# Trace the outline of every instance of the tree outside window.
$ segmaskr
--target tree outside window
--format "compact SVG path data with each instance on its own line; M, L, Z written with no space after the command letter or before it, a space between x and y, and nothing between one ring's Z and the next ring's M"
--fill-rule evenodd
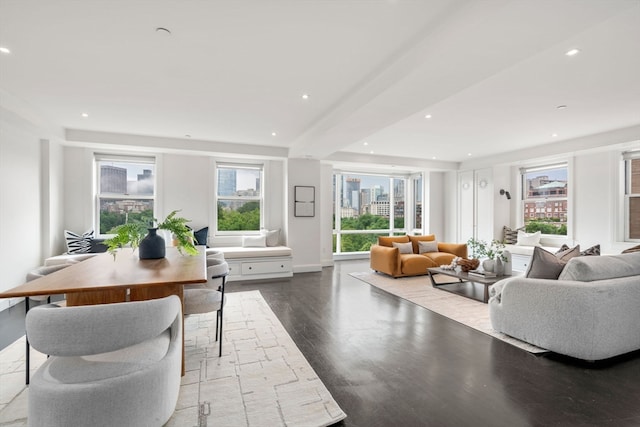
M155 159L143 157L138 158L98 155L95 156L97 176L97 193L96 197L97 207L96 228L101 235L108 234L115 227L126 223L137 222L141 223L148 227L153 226L155 190Z
M543 234L554 235L567 235L568 201L568 164L555 165L524 169L520 172L522 177L523 217L526 232L534 232L539 231Z
M626 232L625 240L632 241L640 241L640 151L625 153L625 226Z
M246 166L217 164L217 231L228 232L259 231L262 223L262 207L263 203L261 190L263 171L263 166Z

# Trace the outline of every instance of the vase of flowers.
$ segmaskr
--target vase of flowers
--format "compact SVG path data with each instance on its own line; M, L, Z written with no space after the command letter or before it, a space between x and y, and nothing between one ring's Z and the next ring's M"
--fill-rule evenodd
M500 241L493 239L490 244L483 240L471 238L467 243L468 247L471 251L473 257L483 257L487 258L482 263L483 269L486 271L495 272L500 275L504 274L504 266L503 262L507 262L507 256L504 254L505 250L505 245Z

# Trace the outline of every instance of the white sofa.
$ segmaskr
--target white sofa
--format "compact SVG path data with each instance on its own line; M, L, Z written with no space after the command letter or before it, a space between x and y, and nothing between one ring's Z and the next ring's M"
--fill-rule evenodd
M620 255L576 257L570 260L563 270L558 280L532 279L520 276L500 281L491 288L489 306L491 322L494 329L521 340L554 352L585 360L601 360L640 349L640 252Z

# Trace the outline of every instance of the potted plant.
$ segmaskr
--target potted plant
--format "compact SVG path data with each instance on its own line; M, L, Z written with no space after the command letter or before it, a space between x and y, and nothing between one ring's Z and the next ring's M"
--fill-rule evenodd
M130 245L133 250L140 246L148 232L150 236L154 236L157 229L162 229L170 231L174 238L178 250L182 253L186 253L190 255L196 255L198 251L194 244L193 231L186 224L189 220L176 216L179 211L174 209L160 224L156 219L152 220L158 225L155 227L139 222L134 222L123 224L113 228L110 232L116 235L103 243L107 246L109 252L115 257L118 249ZM161 256L155 256L152 258L160 258L165 256L163 252ZM155 236L162 239L162 248L164 248L164 240L159 236Z
M484 271L494 271L495 265L497 265L501 267L503 262L507 262L508 258L505 253L505 246L503 242L493 239L490 244L483 240L471 238L467 243L468 247L471 251L472 257L477 258L484 257L488 258L482 263Z

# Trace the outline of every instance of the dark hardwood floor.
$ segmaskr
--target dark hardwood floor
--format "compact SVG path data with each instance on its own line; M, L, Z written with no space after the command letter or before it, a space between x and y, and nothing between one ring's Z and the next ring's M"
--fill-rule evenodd
M554 355L536 356L387 293L349 276L347 272L368 270L368 261L342 261L320 273L297 274L291 279L254 282L231 282L226 289L230 292L259 290L348 417L337 425L353 427L398 426L497 426L640 426L640 352L634 353L602 363L588 363ZM8 309L0 313L0 344L5 345L7 334L22 336L24 323L20 327L21 307L13 307L13 321L9 321Z

